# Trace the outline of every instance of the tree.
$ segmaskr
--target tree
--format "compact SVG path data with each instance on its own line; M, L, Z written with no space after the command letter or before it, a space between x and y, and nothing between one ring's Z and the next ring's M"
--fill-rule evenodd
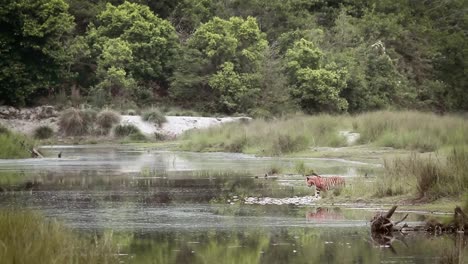
M252 102L258 90L258 75L256 75L262 61L267 44L264 33L259 30L255 18L249 17L245 19L233 17L228 20L224 20L216 17L199 27L188 41L183 53L182 59L172 81L171 94L174 99L183 102L204 101L204 110L225 112L230 113L248 110Z
M70 56L66 49L66 43L74 26L73 17L67 12L68 6L63 0L38 0L34 1L22 0L8 0L0 6L0 44L0 97L4 104L21 105L31 102L31 96L36 93L51 93L61 82L66 76L66 66Z
M340 96L341 91L345 88L346 84L344 76L347 72L335 69L334 65L327 65L327 67L321 67L323 53L311 42L302 39L294 43L293 47L286 52L286 68L288 73L290 86L291 95L300 105L303 110L309 113L325 111L328 112L341 112L347 110L348 104L346 100Z
M174 29L169 22L154 15L148 7L133 3L126 2L118 6L107 4L106 9L98 15L96 25L92 26L88 32L88 40L90 41L93 53L97 60L97 69L98 87L109 87L101 83L108 83L106 72L112 69L113 75L118 72L119 78L123 78L120 85L137 83L139 86L148 87L149 91L165 94L167 87L167 80L172 74L172 64L178 53L178 40ZM117 86L113 86L113 94L129 94L116 91Z

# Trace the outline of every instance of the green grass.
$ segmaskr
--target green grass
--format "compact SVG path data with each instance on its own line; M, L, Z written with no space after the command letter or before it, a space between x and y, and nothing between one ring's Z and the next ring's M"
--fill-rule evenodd
M427 155L415 154L405 157L396 158L392 160L386 160L384 164L385 168L385 174L376 182L376 196L381 197L405 194L414 194L417 198L427 200L435 200L444 197L457 197L468 194L468 148L464 147L454 148L448 155L433 154Z
M112 233L105 233L100 239L95 236L86 238L80 236L53 220L48 220L36 213L11 210L2 210L0 213L0 258L3 263L118 263L117 252L117 248L112 241Z
M12 132L0 125L0 159L15 159L32 157L28 149L32 148L35 144L33 140L24 135Z
M209 128L210 129L189 132L182 138L187 141L182 144L181 148L185 150L198 151L216 151L239 152L254 153L264 155L280 155L302 151L312 146L343 146L346 144L344 138L337 134L338 129L341 125L343 117L338 116L324 115L310 116L297 115L289 117L285 117L278 119L269 121L261 120L255 120L248 122L238 122L226 124L222 126Z
M371 143L378 146L389 147L400 149L414 150L422 152L428 152L437 150L443 147L450 146L468 145L468 123L466 119L460 116L452 115L446 115L442 116L431 113L408 111L396 112L384 111L361 114L352 119L352 123L353 129L361 134L359 142L363 144Z
M354 116L344 115L333 116L329 115L316 115L312 116L296 115L269 120L255 120L243 123L237 122L207 129L189 132L183 138L182 149L194 151L219 151L252 153L262 155L281 155L294 153L305 152L312 147L337 147L346 146L345 138L338 133L343 130L352 130L361 134L358 144L365 144L377 147L391 147L397 149L425 152L430 152L454 146L468 145L468 123L465 117L454 115L441 116L429 113L406 111L393 112L387 111L379 111L366 113Z
M159 126L160 126L167 121L165 116L159 109L153 108L144 112L143 111L142 118L143 120L149 122L156 124Z

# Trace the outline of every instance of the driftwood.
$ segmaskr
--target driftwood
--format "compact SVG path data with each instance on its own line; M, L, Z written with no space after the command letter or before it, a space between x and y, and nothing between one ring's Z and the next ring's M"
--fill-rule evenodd
M24 141L20 142L21 146L27 150L31 155L32 158L44 158L43 154L39 151L33 147L30 148L26 146L24 142L22 142Z
M405 215L401 220L394 222L390 219L396 210L397 206L393 206L388 212L384 213L377 213L371 221L371 230L373 234L377 234L385 236L391 236L393 232L399 232L403 233L415 231L422 231L438 233L468 233L468 216L463 212L461 208L457 206L454 211L453 220L446 224L445 224L433 219L427 221L425 225L413 226L403 225L402 227L397 225L401 223L407 218L408 214Z

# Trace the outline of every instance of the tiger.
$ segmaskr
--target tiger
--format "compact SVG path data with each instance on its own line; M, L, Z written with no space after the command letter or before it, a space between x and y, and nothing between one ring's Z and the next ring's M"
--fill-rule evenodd
M315 196L319 196L320 192L323 191L327 191L333 188L344 187L345 185L345 181L343 177L337 176L326 177L322 177L314 173L313 172L312 176L306 176L306 180L308 187L315 186L315 190L316 190Z

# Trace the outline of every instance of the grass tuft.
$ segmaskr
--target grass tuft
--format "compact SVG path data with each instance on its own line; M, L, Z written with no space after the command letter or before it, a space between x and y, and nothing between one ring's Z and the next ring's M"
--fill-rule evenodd
M27 158L31 156L28 150L34 146L34 141L27 137L27 136L9 131L8 129L0 125L0 159L8 159L23 158Z
M159 109L153 108L153 109L146 111L142 114L142 119L145 121L154 123L160 126L167 121L165 116Z
M117 112L109 110L102 110L97 116L97 120L96 120L99 130L100 134L105 135L107 135L113 126L119 123L121 118L119 114Z
M49 126L45 125L37 127L34 131L34 138L39 139L47 139L53 136L54 132L53 129Z
M145 141L146 139L145 135L143 135L141 131L135 126L131 124L125 124L123 125L117 125L114 129L114 134L115 136L120 138L127 137L132 141Z
M83 111L75 108L69 108L63 112L59 119L59 127L62 132L67 136L81 136L89 133L89 132L92 127L93 122L95 119L95 111L91 110L87 110Z

